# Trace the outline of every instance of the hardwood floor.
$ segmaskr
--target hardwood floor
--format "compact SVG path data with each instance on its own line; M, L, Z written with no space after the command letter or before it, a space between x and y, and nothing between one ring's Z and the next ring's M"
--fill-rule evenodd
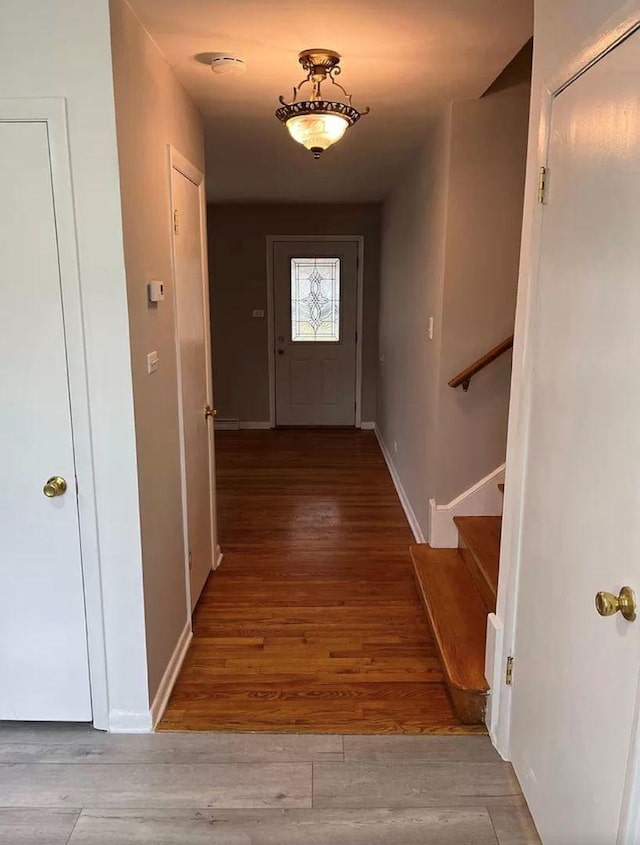
M210 576L194 616L194 639L159 729L339 733L479 733L483 728L462 725L452 712L439 662L416 589L408 550L413 538L373 432L328 429L216 432L219 528L224 558L221 568Z

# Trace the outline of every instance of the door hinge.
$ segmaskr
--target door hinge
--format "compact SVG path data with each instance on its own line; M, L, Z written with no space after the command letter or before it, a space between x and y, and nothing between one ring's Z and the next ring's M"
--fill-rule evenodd
M174 234L178 234L179 230L179 218L178 209L174 209L173 216L173 224Z
M538 204L544 204L546 200L547 186L547 182L548 172L546 167L542 166L539 173L538 190Z
M188 566L189 570L192 570L192 554L191 550L189 550L188 557Z
M513 675L513 668L514 660L513 656L508 656L506 661L505 682L506 685L512 685Z

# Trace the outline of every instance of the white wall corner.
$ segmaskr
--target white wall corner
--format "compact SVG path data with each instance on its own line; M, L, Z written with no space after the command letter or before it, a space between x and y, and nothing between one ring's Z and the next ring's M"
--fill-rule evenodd
M171 692L175 683L193 636L191 624L191 619L188 619L175 647L174 651L168 663L153 701L150 714L152 726L150 730L154 729L164 714Z
M374 430L384 458L406 516L415 539L417 543L425 543L426 541L419 523L401 481L388 449L376 424Z
M494 613L489 613L487 620L485 663L485 677L490 689L487 698L487 704L485 714L485 721L493 744L502 755L502 750L498 746L498 705L500 700L499 696L492 695L492 690L499 689L504 682L504 675L506 668L502 666L502 655L504 630L502 622Z
M456 548L458 544L458 532L454 522L454 517L461 516L489 516L502 514L503 498L497 484L504 483L505 465L503 464L497 468L446 505L437 505L434 499L429 500L430 510L429 543L434 548Z
M361 430L375 430L376 428L376 423L373 421L362 421L360 425Z

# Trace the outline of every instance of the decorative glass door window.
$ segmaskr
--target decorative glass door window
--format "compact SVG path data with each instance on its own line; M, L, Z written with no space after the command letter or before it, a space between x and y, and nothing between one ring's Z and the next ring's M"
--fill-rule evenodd
M293 342L340 342L340 258L321 258L291 258L291 309L292 331L291 338Z

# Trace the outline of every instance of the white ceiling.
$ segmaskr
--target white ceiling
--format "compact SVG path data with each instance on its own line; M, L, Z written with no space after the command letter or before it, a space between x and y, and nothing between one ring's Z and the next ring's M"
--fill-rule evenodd
M207 139L207 178L209 198L218 201L369 201L383 198L409 154L420 144L432 115L450 100L477 97L485 90L533 33L532 0L295 0L132 0L131 4L204 115ZM355 107L371 106L371 111L317 162L303 147L295 143L274 116L280 93L290 99L292 86L305 76L296 60L299 50L320 46L338 51L343 56L341 83L352 93ZM247 74L242 77L219 77L194 57L202 52L233 51L247 60Z

